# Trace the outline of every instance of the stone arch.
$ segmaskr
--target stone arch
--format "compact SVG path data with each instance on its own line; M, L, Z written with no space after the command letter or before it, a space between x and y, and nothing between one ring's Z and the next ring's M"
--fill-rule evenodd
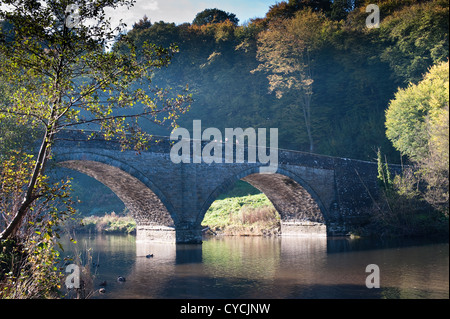
M326 225L328 218L328 212L317 194L302 178L287 170L279 167L275 174L261 174L258 166L243 171L226 180L212 192L202 206L197 222L201 223L207 210L219 195L232 189L236 180L244 180L265 194L272 203L279 213L283 223L306 224L321 224Z
M59 154L57 157L57 165L78 171L87 175L99 181L109 188L123 201L125 205L130 211L138 226L155 226L174 227L177 222L177 217L173 207L158 187L140 172L129 165L110 157L96 154L83 152L81 153Z

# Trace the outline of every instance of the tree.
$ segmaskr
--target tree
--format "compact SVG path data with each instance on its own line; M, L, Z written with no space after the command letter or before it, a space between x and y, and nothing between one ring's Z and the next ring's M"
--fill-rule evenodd
M38 136L39 131L32 128L31 124L31 120L25 122L22 125L15 120L10 118L5 118L0 121L0 159L8 155L16 150L26 151L28 152L33 148L33 144ZM17 87L10 85L6 85L0 78L0 104L8 103L13 93ZM4 59L0 54L0 60Z
M277 97L281 98L286 94L294 95L303 112L303 120L308 137L309 143L309 151L314 152L314 142L312 134L311 105L311 100L313 92L313 87L314 53L321 44L321 31L323 27L324 15L310 10L299 11L293 19L280 21L273 23L271 28L259 34L258 43L257 58L260 62L259 66L251 72L262 71L268 74L267 78L269 81L269 92L275 92Z
M381 38L386 44L381 55L382 60L388 62L395 74L400 80L404 84L411 82L417 83L430 66L447 60L449 56L449 10L448 1L442 0L434 0L408 6L395 11L394 13L386 18L380 26ZM391 3L399 5L398 3L389 1L380 7L380 12L385 12L389 8L383 8Z
M273 5L269 6L269 11L266 13L265 20L269 22L278 20L283 19L287 19L292 18L295 12L294 11L292 7L288 5L288 3L284 1L280 2L278 2Z
M144 30L149 28L152 26L151 22L145 14L144 17L134 24L133 25L133 29L136 30Z
M430 138L429 145L429 156L420 163L421 168L420 172L422 177L427 183L427 188L424 196L426 201L441 211L448 216L449 208L449 107L448 104L440 111L438 116L434 119L433 123L429 123Z
M213 9L206 9L202 12L198 13L193 21L193 25L203 25L217 23L225 22L227 19L235 25L237 25L239 21L235 14L226 12L222 10L215 8Z
M64 275L56 268L60 260L56 245L62 246L58 241L60 228L62 224L72 218L75 212L70 197L70 180L50 183L49 178L41 175L35 183L34 193L37 198L29 207L29 214L25 215L23 225L16 234L16 238L0 241L0 298L54 298L57 294L57 289ZM23 189L27 185L36 163L32 158L33 156L16 151L2 158L2 166L0 170L0 229L7 227L14 217L14 213L22 203Z
M431 68L422 81L417 84L411 84L405 89L399 89L394 98L390 103L386 113L386 134L396 148L404 155L408 156L415 161L420 161L426 158L429 154L430 132L430 127L434 126L441 113L448 104L449 97L448 88L448 62L437 65Z
M159 123L168 122L173 124L178 115L186 110L189 98L186 94L170 95L167 90L156 89L151 86L151 78L155 70L167 66L177 47L162 48L148 43L143 44L141 57L136 55L136 48L130 40L125 53L104 50L124 28L123 23L113 29L105 15L105 9L133 5L133 0L49 0L45 1L27 0L4 0L9 7L0 9L0 18L13 25L10 31L1 30L0 52L3 56L0 75L4 83L19 87L7 101L0 104L0 120L13 119L20 123L31 121L32 126L43 128L42 140L35 164L21 203L13 213L14 217L0 235L1 240L15 235L32 204L37 199L36 186L51 155L51 148L59 132L66 128L84 128L88 125L98 129L106 139L117 138L123 148L143 149L147 144L149 136L139 128L138 119L143 118ZM133 107L138 104L143 106L139 112ZM126 42L126 35L121 39Z
M353 4L351 0L334 0L330 8L330 18L334 20L341 20L346 18L348 14L352 9Z
M306 10L310 10L315 12L319 12L323 13L327 15L331 9L332 4L330 0L289 0L288 2L284 1L278 2L270 7L265 17L266 22L293 18L298 11ZM344 0L338 0L341 1L346 1Z
M313 11L317 12L328 13L332 4L332 1L328 0L289 0L287 4L295 10L293 11L297 11L310 8Z
M427 183L427 190L424 197L429 203L442 210L448 214L449 190L449 134L448 130L449 124L448 120L449 96L449 61L433 66L418 84L411 84L405 89L399 89L386 112L386 134L393 144L402 154L406 155L419 166L419 175Z

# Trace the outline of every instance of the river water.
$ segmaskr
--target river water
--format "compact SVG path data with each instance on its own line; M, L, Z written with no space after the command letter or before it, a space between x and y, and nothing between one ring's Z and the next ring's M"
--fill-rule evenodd
M84 253L88 249L95 265L91 265L91 271L96 272L93 289L98 290L100 283L106 281L105 294L94 293L93 298L112 298L116 299L137 298L255 298L306 298L371 298L418 298L422 299L449 298L449 244L406 240L393 241L341 238L298 238L226 237L206 239L202 245L180 245L157 243L136 243L135 236L95 235L77 235L78 249ZM377 273L365 272L368 264L376 264L379 269L380 288L366 288L366 278ZM73 255L74 245L66 241L64 255ZM126 282L117 282L117 276L125 276ZM147 254L154 254L148 259Z

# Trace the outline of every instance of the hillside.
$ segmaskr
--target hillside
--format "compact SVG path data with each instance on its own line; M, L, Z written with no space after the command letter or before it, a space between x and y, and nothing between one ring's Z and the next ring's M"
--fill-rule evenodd
M170 66L156 74L153 80L158 86L179 89L188 86L194 100L189 111L180 118L179 125L192 131L192 119L202 119L202 128L270 127L279 129L279 147L307 151L311 149L316 153L368 160L376 158L375 149L380 147L391 162L399 162L399 156L385 136L384 115L389 101L399 87L405 87L410 82L416 83L432 64L448 59L448 3L442 0L426 1L377 1L381 14L380 29L367 29L365 6L372 1L353 1L350 6L337 1L332 5L316 5L328 1L290 1L273 5L263 18L255 19L242 27L228 20L204 24L176 24L163 22L152 22L146 18L136 23L131 31L123 38L133 41L140 47L145 41L166 47L173 43L178 45L179 53L175 55ZM279 82L293 81L306 73L311 84L306 91L301 85L283 90L271 77L276 76ZM169 131L147 123L142 123L149 131L167 135ZM305 117L303 99L310 98L308 122ZM285 69L274 70L261 67L268 64L285 65ZM295 60L304 65L294 70L288 70L288 64ZM276 40L276 36L282 36L283 41ZM115 49L120 50L120 40Z

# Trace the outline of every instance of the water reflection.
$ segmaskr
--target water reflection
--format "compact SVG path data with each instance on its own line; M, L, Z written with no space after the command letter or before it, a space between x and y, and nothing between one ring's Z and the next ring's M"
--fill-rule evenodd
M92 255L99 263L97 282L107 281L107 293L95 298L445 298L449 298L448 244L421 244L397 245L359 240L320 238L285 238L233 237L208 239L201 245L178 245L159 243L136 243L133 236L99 236L79 239L79 244L92 247ZM366 266L372 263L378 264L381 274L381 289L369 289L365 286ZM121 284L116 281L118 275L126 276L127 281Z

